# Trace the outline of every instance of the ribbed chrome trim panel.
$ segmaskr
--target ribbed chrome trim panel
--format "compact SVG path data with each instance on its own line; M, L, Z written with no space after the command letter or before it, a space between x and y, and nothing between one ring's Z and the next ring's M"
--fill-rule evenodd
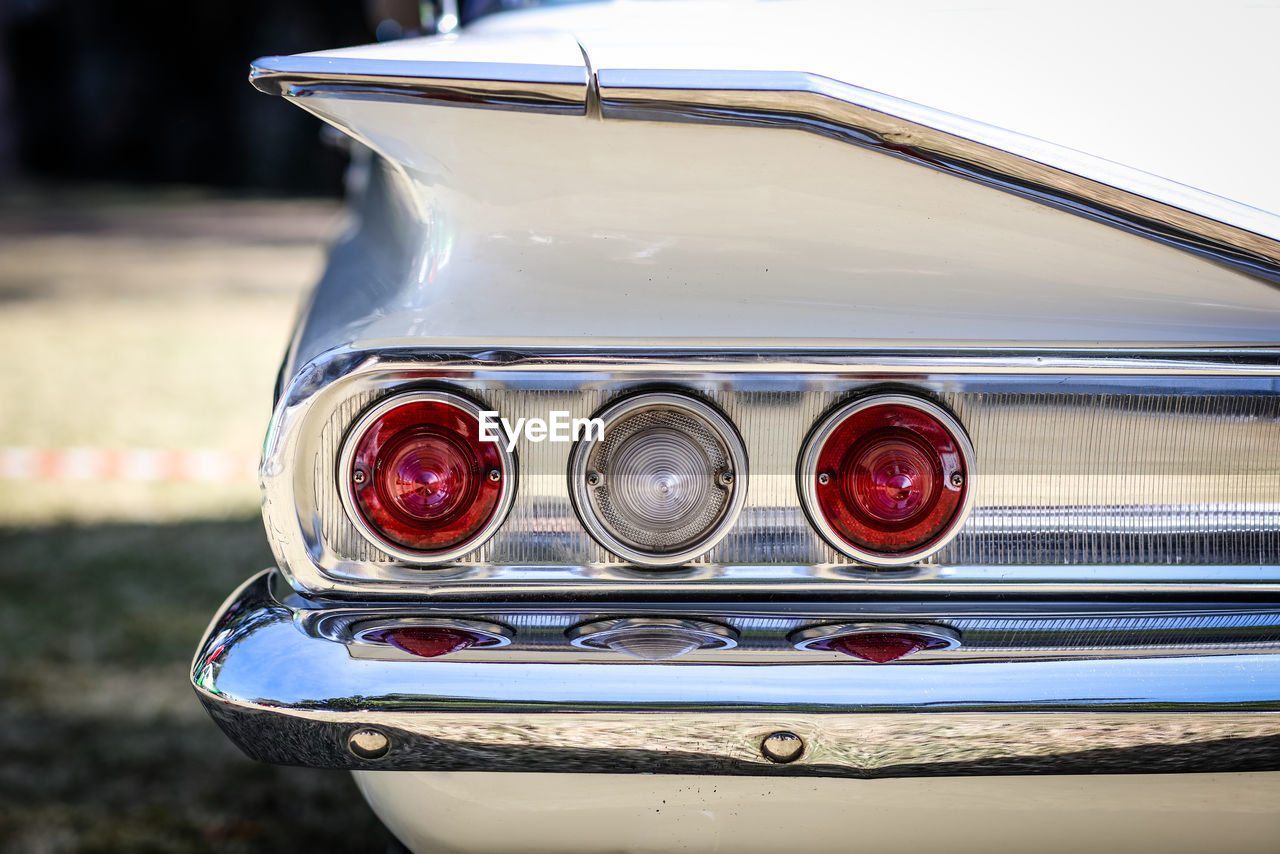
M945 564L1280 564L1280 396L943 392L938 396L966 424L976 450L980 476L974 479L975 511L955 540L927 562ZM737 425L747 444L752 471L744 511L723 541L691 564L855 564L819 538L800 507L795 480L796 454L813 423L845 394L838 391L743 391L708 389L703 393ZM458 559L464 564L620 564L585 532L569 500L566 477L570 444L521 442L517 449L522 468L520 489L506 523L488 544ZM545 417L553 408L588 417L609 392L605 389L536 391L505 388L489 391L469 381L463 387L508 418ZM357 561L394 562L359 534L342 508L330 477L317 479L320 515L328 544L336 555ZM334 472L334 450L358 411L373 400L377 392L364 392L345 402L324 425L316 473ZM564 378L543 376L552 385Z
M587 418L609 401L644 388L678 388L714 403L736 425L746 444L750 468L745 507L724 541L686 568L704 581L713 577L750 583L807 584L856 577L864 584L1030 584L1074 578L1092 588L1112 582L1229 584L1246 578L1261 583L1280 573L1280 370L1272 350L1119 352L1110 359L1064 353L1012 354L759 351L754 353L681 351L485 351L446 354L407 349L335 352L302 369L285 392L269 431L263 467L264 513L278 560L301 588L341 595L456 589L470 591L481 573L492 572L512 581L522 574L555 585L608 570L631 571L592 541L573 512L566 480L571 443L519 441L520 485L509 518L493 539L449 568L426 569L395 563L356 533L342 509L334 483L337 456L344 433L363 409L383 395L412 387L455 388L509 418L547 415L552 408ZM955 541L928 562L905 570L870 570L835 552L814 532L798 501L795 472L807 431L833 406L856 395L890 389L928 396L955 412L974 442L977 472L974 511Z
M1053 394L980 394L956 403L972 436L981 436L979 456L989 476L977 478L975 504L980 510L938 560L948 564L1127 563L1164 564L1277 563L1280 556L1280 396L1195 394L1137 395L1129 393Z

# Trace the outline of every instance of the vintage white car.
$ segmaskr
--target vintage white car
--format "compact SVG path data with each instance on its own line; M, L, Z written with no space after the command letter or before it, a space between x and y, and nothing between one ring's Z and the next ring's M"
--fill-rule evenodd
M351 771L384 824L413 851L536 852L657 851L1274 851L1280 849L1280 175L1275 4L920 3L626 3L563 6L491 15L449 34L256 62L253 84L311 111L359 142L350 220L288 350L262 460L263 517L279 566L247 580L216 616L192 663L193 686L217 724L252 758Z

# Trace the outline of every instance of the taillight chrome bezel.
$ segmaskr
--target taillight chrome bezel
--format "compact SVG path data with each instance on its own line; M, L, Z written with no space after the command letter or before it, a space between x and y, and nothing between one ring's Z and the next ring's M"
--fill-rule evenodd
M673 617L631 617L599 620L573 626L566 630L565 635L572 647L596 651L613 651L609 644L616 639L625 639L631 633L649 630L672 630L696 638L701 645L692 651L726 651L737 647L739 635L737 630L729 626L704 620Z
M344 642L370 646L386 646L390 645L382 636L397 629L452 629L472 634L481 639L474 649L494 649L509 646L515 635L513 630L503 625L487 621L447 618L387 617L364 620L347 626L338 638Z
M830 652L829 644L833 641L852 636L870 634L903 634L921 637L933 642L927 651L943 651L957 648L962 644L959 632L948 626L937 624L900 623L892 622L861 622L857 623L826 623L792 631L787 638L795 649L803 651Z
M498 427L499 441L492 444L502 464L500 493L491 516L485 524L460 543L445 549L427 551L407 548L387 538L368 521L358 505L353 470L357 450L366 432L380 419L396 409L414 403L436 403L455 407L480 422L482 407L461 395L446 390L404 390L384 397L363 413L346 432L339 455L336 475L337 487L344 510L358 533L385 554L408 564L431 565L447 563L473 551L489 540L504 523L514 500L518 476L515 453L508 450L505 433Z
M934 554L946 546L960 531L972 510L975 496L974 450L967 433L958 419L945 409L932 401L908 393L884 392L869 394L835 407L820 420L805 441L798 461L797 485L804 511L813 526L828 544L843 554L870 565L888 567L913 564ZM893 553L870 551L849 542L827 519L821 507L817 493L818 463L825 444L847 420L860 412L883 405L894 405L916 410L935 419L949 432L957 447L964 467L963 497L954 515L943 531L921 547L908 551Z
M570 445L521 445L516 451L520 477L507 520L486 544L460 561L435 567L395 559L359 533L342 504L335 481L338 453L354 419L387 395L414 388L445 388L502 411L512 422L562 407L582 416L641 388L687 389L732 416L750 450L751 484L740 518L708 556L672 578L646 578L673 587L782 587L815 596L835 595L865 568L892 595L949 595L959 588L990 591L1027 590L1046 579L1107 596L1137 582L1162 591L1244 590L1280 579L1274 508L1255 498L1272 494L1277 467L1258 449L1271 447L1280 416L1277 396L1260 393L1275 371L1275 359L1255 349L1163 350L1158 355L1123 347L1104 355L1067 351L976 353L936 347L894 352L786 350L775 342L717 350L642 350L537 346L510 352L480 340L443 350L408 346L341 349L291 369L265 440L261 470L264 514L276 562L296 589L323 598L401 601L423 597L467 603L480 594L505 603L541 583L633 590L638 578L629 565L604 552L579 522L565 486ZM804 514L796 484L798 456L808 432L825 414L859 394L896 391L936 400L961 419L976 449L973 516L944 548L946 572L880 572L833 549ZM1205 461L1248 458L1249 466L1231 469L1233 495L1222 495L1222 478L1203 476ZM1128 459L1142 476L1116 479L1097 460ZM1166 504L1169 475L1182 475L1180 504ZM1210 374L1224 385L1211 396L1189 380ZM1073 501L1066 507L1051 490L1072 477ZM1084 524L1097 533L1087 544L1061 534ZM1062 378L1089 375L1089 395ZM1213 510L1213 531L1203 527L1203 513ZM1027 476L994 476L1001 471L1023 471Z
M608 406L595 416L603 423L602 437L607 437L611 428L633 415L648 408L673 408L704 422L722 444L732 472L729 500L718 522L687 547L677 552L652 552L639 549L616 536L594 511L590 491L595 487L587 481L593 453L602 440L587 434L571 450L568 474L569 493L578 518L595 541L615 556L640 566L659 567L678 566L707 553L730 531L744 506L748 481L748 460L745 444L732 422L709 404L694 396L674 391L647 391L634 394Z

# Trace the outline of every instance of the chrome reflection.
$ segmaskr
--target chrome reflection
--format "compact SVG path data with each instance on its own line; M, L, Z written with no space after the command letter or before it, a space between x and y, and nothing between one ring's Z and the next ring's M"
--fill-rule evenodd
M349 97L365 99L398 100L451 105L585 115L589 78L585 65L540 65L513 63L375 59L346 57L336 58L296 55L263 57L252 63L249 81L263 93L297 98L316 97Z
M759 667L701 661L592 663L519 653L518 643L476 663L459 660L385 661L354 659L345 645L298 631L293 612L270 595L271 573L262 573L235 593L215 618L192 663L192 681L209 714L245 752L264 761L342 768L374 767L346 747L357 728L385 733L392 745L376 767L400 769L769 774L779 768L759 754L760 741L781 728L800 736L810 748L786 771L819 776L908 776L1035 773L1280 770L1280 656L1242 650L1231 654L1109 659L1075 655L1059 660L972 661L953 664L894 664L858 670L858 679L832 678L838 667L756 653Z

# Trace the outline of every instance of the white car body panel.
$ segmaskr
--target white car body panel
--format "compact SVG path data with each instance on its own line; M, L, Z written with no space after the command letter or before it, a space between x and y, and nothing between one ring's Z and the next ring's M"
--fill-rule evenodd
M1061 344L1270 343L1280 325L1280 290L1258 279L1083 217L844 142L798 131L425 106L415 102L315 94L293 100L370 145L398 169L387 181L404 207L393 233L352 234L370 256L386 255L397 264L323 282L293 360L298 365L335 346L389 346L417 336L515 346L532 339L630 342L796 339L815 346L911 342ZM1169 178L1280 210L1276 170L1265 169L1265 146L1230 152L1207 149L1199 123L1188 125L1187 98L1202 104L1214 90L1209 126L1239 106L1256 140L1276 136L1276 99L1264 99L1265 67L1254 68L1231 87L1210 83L1206 68L1236 74L1209 52L1155 80L1143 78L1144 110L1120 118L1132 105L1115 95L1113 69L1080 62L1066 75L1054 56L1111 52L1128 43L1133 63L1169 68L1169 52L1195 36L1193 10L1171 10L1163 18L1184 40L1130 41L1150 10L1106 13L1106 28L1087 10L1051 30L1045 12L989 10L969 15L942 2L908 13L868 4L765 4L745 6L637 2L494 16L460 37L422 39L313 54L316 59L465 63L517 62L568 69L583 58L577 42L552 26L577 34L597 74L606 68L790 68L814 71L1057 142L1130 165L1138 164ZM1238 27L1242 39L1259 38L1270 10L1241 7L1213 26ZM1014 52L1012 73L963 59L999 55L1003 45ZM1008 28L1038 32L1036 58ZM877 32L849 50L843 32ZM1258 212L1256 229L1277 229L1275 216ZM1263 55L1235 42L1245 64ZM846 20L817 33L811 20ZM928 62L893 62L903 54L930 57ZM619 13L635 26L616 27Z
M771 854L782 852L905 854L930 851L982 854L997 850L1071 854L1089 850L1119 854L1202 854L1207 851L1273 852L1280 837L1280 819L1274 806L1280 794L1280 772L1194 775L1092 776L814 780L775 778L500 773L355 772L358 785L385 823L413 850L441 854L582 854L690 851Z
M551 339L826 339L835 341L1104 342L1266 342L1280 326L1280 288L1114 228L871 151L803 132L663 123L593 121L585 118L470 109L425 109L418 104L308 97L299 103L342 126L355 128L372 147L402 165L401 187L413 204L403 241L418 246L419 264L366 277L365 292L353 292L349 278L322 287L317 300L334 305L348 323L337 341L326 326L303 330L299 363L339 344L395 344L415 336L456 337L460 331L490 344L541 336Z
M967 2L936 0L899 4L858 0L746 3L735 0L672 3L650 0L624 0L614 3L551 8L481 20L473 31L486 37L541 29L571 32L585 45L595 68L648 68L793 70L819 74L1100 157L1264 210L1280 213L1280 172L1270 162L1270 141L1280 136L1280 67L1274 41L1280 29L1280 5L1273 3L1132 0L1067 3Z
M453 108L322 93L292 99L387 158L375 180L398 208L390 221L354 220L298 334L285 373L339 347L373 349L431 341L437 347L567 345L711 346L780 341L816 348L1005 345L1089 347L1275 344L1280 326L1280 290L1273 282L1082 216L855 145L796 130ZM1280 4L1000 4L984 8L927 0L910 4L832 3L619 2L493 16L458 36L321 52L314 59L526 64L568 69L588 59L591 69L791 70L818 74L1133 167L1255 209L1237 214L1270 230L1280 212L1280 172L1271 162L1280 127L1274 36L1280 29ZM706 851L990 851L995 837L1009 851L1270 851L1280 844L1280 772L1188 775L835 779L392 771L358 771L355 779L379 816L412 850L445 852Z
M537 337L654 341L800 337L814 343L932 341L1114 342L1271 342L1280 328L1280 291L1271 285L1086 219L845 144L802 132L631 122L479 110L425 110L415 104L309 98L298 103L350 131L396 163L421 218L415 227L436 261L394 285L396 313L379 313L371 300L353 337L362 345L398 343L404 334L521 343ZM1266 146L1222 151L1214 127L1255 141L1279 135L1274 56L1266 35L1280 29L1280 7L1146 4L1010 5L974 10L953 2L784 4L634 2L495 16L459 39L396 43L324 54L335 57L570 64L576 44L536 30L569 30L586 46L594 68L790 69L817 73L1094 154L1267 210L1280 211L1280 171L1259 164ZM388 826L414 850L452 852L735 851L990 851L993 826L1007 850L1270 851L1280 837L1280 774L852 780L503 773L355 772L362 791ZM300 362L325 349L304 336Z

